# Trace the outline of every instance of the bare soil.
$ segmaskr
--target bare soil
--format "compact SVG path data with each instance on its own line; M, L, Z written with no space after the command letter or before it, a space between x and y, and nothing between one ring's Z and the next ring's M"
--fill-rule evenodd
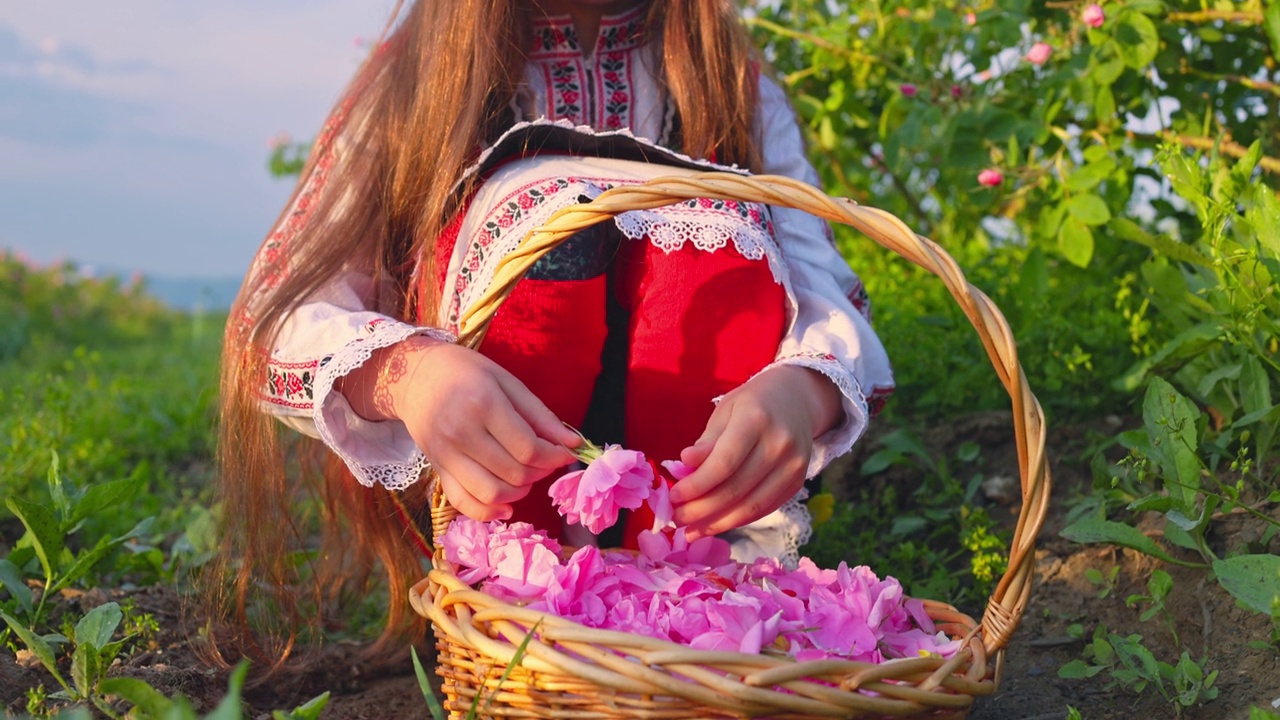
M1085 450L1095 435L1113 435L1122 423L1114 419L1096 428L1078 427L1055 430L1050 441L1054 487L1052 509L1037 543L1035 584L1030 604L1006 650L998 692L976 702L970 720L1060 720L1071 705L1087 720L1118 718L1210 720L1247 718L1251 705L1269 709L1280 699L1280 651L1265 644L1272 626L1269 619L1239 608L1229 595L1197 569L1166 565L1139 553L1108 546L1081 546L1059 538L1071 500L1088 491L1091 483ZM327 690L332 694L323 717L339 719L427 717L426 707L408 661L384 669L363 666L356 645L339 644L323 649L306 672L288 674L245 693L249 718L269 718L271 710L292 708ZM1175 663L1184 650L1217 675L1218 698L1198 706L1178 709L1154 691L1138 694L1109 683L1105 673L1089 680L1060 679L1057 670L1080 655L1085 641L1069 635L1068 627L1079 624L1088 639L1099 624L1120 635L1138 634L1159 660ZM181 597L169 587L88 592L79 602L87 609L109 599L132 598L139 610L152 613L163 628L158 637L117 664L111 672L144 679L165 694L185 694L200 710L211 710L226 692L227 673L207 668L192 650L191 635L183 631ZM952 457L958 443L968 440L980 443L979 469L987 477L1017 478L1017 465L1007 413L984 413L924 432L923 439L935 456ZM52 692L56 683L33 661L0 651L0 706L14 717L23 715L26 689L42 683ZM1126 606L1128 596L1145 594L1147 579L1156 567L1171 574L1175 589L1167 602L1177 639L1160 617L1141 623L1142 607ZM1228 515L1214 522L1212 540L1224 550L1257 543L1266 524L1245 515ZM1003 494L994 483L988 512L1009 525L1017 519L1016 495ZM823 481L838 495L856 481L857 455L833 469ZM1109 593L1085 578L1090 567L1108 577L1112 568L1119 568ZM1266 551L1280 554L1280 538L1275 538ZM1280 506L1264 508L1280 519ZM1148 535L1160 535L1152 522Z

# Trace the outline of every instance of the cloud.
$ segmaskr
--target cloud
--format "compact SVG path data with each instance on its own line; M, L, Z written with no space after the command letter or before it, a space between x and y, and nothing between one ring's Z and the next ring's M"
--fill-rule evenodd
M359 60L352 38L377 35L393 0L357 4L346 0L226 0L216 3L177 3L170 0L116 0L110 3L84 3L77 0L44 0L8 7L0 24L0 235L0 246L16 247L37 258L67 257L82 262L177 275L241 273L290 192L290 183L269 178L265 169L268 138L283 130L303 139L315 131Z
M100 142L115 133L125 131L150 110L144 104L101 97L93 93L61 86L37 75L29 76L6 77L3 82L6 101L0 108L0 136L37 146L82 147Z

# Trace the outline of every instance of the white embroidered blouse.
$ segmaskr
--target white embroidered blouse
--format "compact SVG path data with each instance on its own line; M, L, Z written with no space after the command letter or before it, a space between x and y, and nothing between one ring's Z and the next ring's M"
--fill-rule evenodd
M399 421L371 422L357 416L334 386L335 381L366 361L374 351L420 333L453 340L458 313L484 286L501 254L473 241L478 230L463 225L445 281L446 294L437 327L423 327L371 311L372 280L355 269L336 279L300 306L283 324L270 358L269 377L262 392L263 408L292 427L320 439L345 461L359 482L400 490L417 481L429 464ZM864 432L868 419L894 388L888 358L869 324L869 308L862 284L835 248L826 223L799 210L755 207L759 210L741 229L728 233L745 257L766 256L790 298L789 327L772 365L805 366L828 376L844 395L844 422L817 439L807 474L812 478ZM512 104L519 126L549 122L650 139L661 147L672 132L673 113L655 75L657 46L643 40L644 5L622 14L603 18L593 52L585 55L569 16L535 20L534 43L525 72L525 81ZM817 184L817 174L806 158L799 129L782 89L762 75L755 126L765 172ZM679 204L667 213L624 213L615 220L628 237L647 237L669 249L690 236L645 232L665 223L678 226ZM259 262L287 250L290 237L304 217L311 193L305 185L290 210L259 251ZM784 539L782 551L793 555L804 536ZM325 167L319 167L309 182L323 184ZM550 206L526 221L536 223L556 208ZM806 526L785 531L793 535L808 535ZM594 186L586 194L596 195L603 186ZM763 549L776 555L778 546Z

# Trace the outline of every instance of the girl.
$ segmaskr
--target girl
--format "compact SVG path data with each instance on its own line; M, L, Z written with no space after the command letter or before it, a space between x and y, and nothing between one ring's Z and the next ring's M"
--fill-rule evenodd
M296 494L285 458L270 415L319 440L332 451L320 482L323 545L310 578L317 606L302 613L313 623L375 556L388 573L391 603L379 650L415 620L404 610L407 587L423 573L411 538L428 494L423 471L433 468L453 506L476 519L515 518L558 534L561 528L546 495L547 479L569 464L578 437L564 423L662 459L680 459L698 469L672 489L677 521L696 534L729 533L742 560L763 553L791 555L807 537L808 519L797 498L805 481L850 447L893 384L887 360L867 321L861 285L834 248L825 224L801 212L737 202L692 201L653 211L631 212L580 234L538 262L501 307L478 353L453 343L459 316L488 285L497 261L554 210L614 186L699 169L743 169L817 181L803 154L800 133L780 88L763 75L730 0L418 0L361 68L318 139L295 196L261 249L232 312L225 346L221 455L231 597L219 599L244 631L251 594L268 591L290 631L298 618L294 569ZM647 524L637 512L623 540ZM293 634L273 652L283 660Z

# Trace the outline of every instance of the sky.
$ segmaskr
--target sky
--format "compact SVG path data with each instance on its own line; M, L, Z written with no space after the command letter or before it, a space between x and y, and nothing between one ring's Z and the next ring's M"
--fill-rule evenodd
M270 139L284 132L303 140L313 136L361 58L361 47L380 32L394 3L390 0L216 0L114 0L105 3L64 0L12 0L0 6L0 248L22 252L40 264L68 259L88 269L176 277L240 276L292 190L291 181L271 178L266 169Z

